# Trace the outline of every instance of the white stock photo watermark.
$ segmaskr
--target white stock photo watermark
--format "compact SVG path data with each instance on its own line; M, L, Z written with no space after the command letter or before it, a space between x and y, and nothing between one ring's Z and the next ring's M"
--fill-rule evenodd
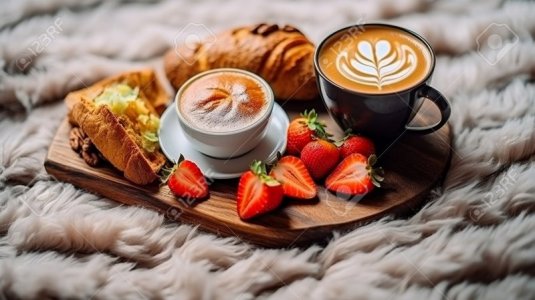
M479 206L473 208L469 211L469 215L472 220L478 222L485 213L485 209L491 207L495 205L506 196L507 192L514 186L517 180L518 176L518 172L514 169L510 169L498 180L495 183L490 190L484 195L482 200L483 204Z
M195 51L200 44L202 44L204 49L206 49L213 45L216 41L216 35L205 25L201 23L189 23L182 28L176 35L174 39L174 48L175 52L180 58L184 62L189 65L193 65L195 63L194 56L189 56L184 54L180 49L184 49L189 52Z
M328 51L334 52L335 56L339 56L341 52L343 52L346 47L344 46L346 41L355 39L358 35L365 31L365 26L364 28L365 20L360 19L355 22L355 25L349 27L342 32L336 39L328 49ZM325 58L320 62L326 67L331 66L334 62Z
M356 207L356 205L368 194L367 190L364 194L356 195L350 195L350 187L338 189L335 193L331 192L326 189L319 190L319 193L321 201L325 201L327 205L336 215L341 216L345 216Z
M177 202L179 202L181 206L171 206L165 211L164 216L168 219L172 221L179 221L186 208L190 208L194 206L196 202L200 201L204 201L207 199L198 199L192 195L188 194L176 198ZM215 182L213 169L208 169L203 171L204 179L208 187L212 186Z
M486 61L490 65L495 65L506 56L519 41L518 35L506 24L495 23L491 23L476 37L477 51L480 57Z
M62 24L63 22L61 18L56 18L53 23L47 27L45 31L35 38L25 50L23 54L18 57L15 62L16 66L20 71L24 71L31 65L35 58L45 51L56 38L60 35L63 30Z

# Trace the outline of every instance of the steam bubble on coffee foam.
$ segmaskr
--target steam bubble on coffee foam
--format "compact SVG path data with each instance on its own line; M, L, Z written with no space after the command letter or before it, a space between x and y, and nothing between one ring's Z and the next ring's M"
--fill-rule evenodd
M415 51L406 45L396 43L394 48L391 42L384 40L379 40L374 44L368 41L361 41L358 43L354 53L351 53L347 50L341 51L336 60L336 67L339 72L348 79L361 84L375 86L380 90L385 85L396 83L401 81L408 77L415 71L417 64L417 59Z

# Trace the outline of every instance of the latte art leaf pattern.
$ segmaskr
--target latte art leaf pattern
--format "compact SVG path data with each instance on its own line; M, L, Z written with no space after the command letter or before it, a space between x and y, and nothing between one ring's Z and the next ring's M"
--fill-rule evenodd
M380 91L383 86L399 82L403 80L412 74L416 68L417 64L417 59L415 51L406 45L396 43L394 46L388 41L384 40L380 40L373 44L368 41L360 41L353 54L346 50L342 51L338 56L336 62L336 66L340 74L351 80L361 84L377 86Z

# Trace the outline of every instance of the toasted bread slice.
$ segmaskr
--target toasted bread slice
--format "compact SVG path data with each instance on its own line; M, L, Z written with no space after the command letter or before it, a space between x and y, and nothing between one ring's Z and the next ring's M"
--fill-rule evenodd
M142 101L143 108L148 116L159 118L159 113L153 105L164 108L168 100L168 95L157 79L152 69L125 73L101 81L87 88L67 94L66 101L69 111L69 118L70 122L80 127L87 135L96 147L111 164L123 173L127 179L137 184L148 184L159 178L157 174L166 161L164 155L160 152L156 142L154 147L148 148L142 143L143 139L139 123L136 118L140 115L129 116L115 112L109 105L95 102L98 97L109 89L113 89L117 85L126 85L136 91L136 102Z

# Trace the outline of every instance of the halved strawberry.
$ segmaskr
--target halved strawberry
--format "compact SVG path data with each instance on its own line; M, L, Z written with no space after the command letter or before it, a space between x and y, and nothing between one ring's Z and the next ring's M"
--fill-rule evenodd
M304 163L298 158L294 156L285 156L280 158L270 172L270 176L272 176L282 184L284 195L290 197L300 199L311 199L317 196L317 188Z
M325 185L327 189L333 192L349 195L363 195L369 193L376 187L380 187L380 183L383 179L383 172L381 168L374 169L373 166L378 158L374 154L367 158L363 155L358 153L354 153L345 158L328 177L325 182Z
M306 144L312 141L317 137L327 139L331 135L325 131L326 124L318 120L318 116L314 109L310 111L305 110L300 116L299 118L293 119L287 130L287 153L293 155L299 155Z
M167 177L163 178L162 181L167 184L175 196L192 200L204 198L208 196L208 187L207 182L201 171L196 164L188 160L184 160L184 158L181 154L177 163L169 170L165 170L164 173L167 173Z
M248 171L242 174L239 182L237 194L237 212L241 219L249 219L258 215L266 213L275 209L281 204L283 196L283 189L281 184L274 178L266 174L266 169L265 164L260 161L253 161L250 171Z

